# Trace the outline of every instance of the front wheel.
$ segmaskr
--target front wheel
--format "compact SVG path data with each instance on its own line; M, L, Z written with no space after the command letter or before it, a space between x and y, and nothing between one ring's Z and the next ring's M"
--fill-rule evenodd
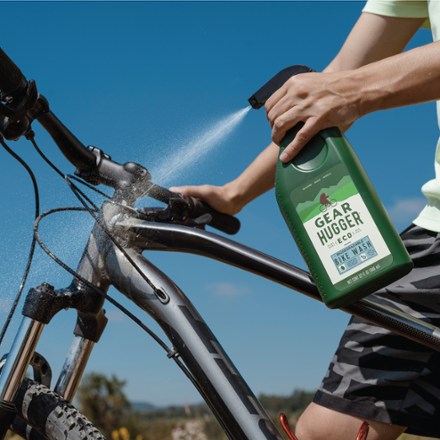
M73 406L58 395L44 386L30 379L25 379L22 384L17 394L15 402L18 413L18 416L11 429L19 435L26 439L33 440L105 440L105 437L77 410Z

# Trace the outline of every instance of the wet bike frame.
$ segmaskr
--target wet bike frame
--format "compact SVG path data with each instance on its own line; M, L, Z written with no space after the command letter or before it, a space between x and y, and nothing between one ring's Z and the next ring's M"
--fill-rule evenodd
M215 259L261 276L319 300L317 290L308 273L279 260L219 235L195 228L180 225L150 222L129 215L129 211L120 208L120 198L117 204L105 201L102 211L102 220L108 230L124 245L125 255L103 231L102 223L95 225L77 270L78 274L89 282L106 292L111 284L157 321L174 346L172 356L179 357L188 368L200 392L230 439L282 439L280 434L203 319L188 299L175 283L141 254L145 250L177 251L196 254ZM75 279L69 288L57 290L46 284L30 291L24 309L24 317L0 377L0 396L2 401L12 401L33 355L43 327L57 311L68 306L78 308L78 319L74 340L55 388L56 392L71 402L93 347L105 325L102 309L103 298L83 283ZM350 313L362 317L437 350L440 348L440 330L391 308L378 304L372 299L363 299L345 310ZM154 291L146 279L157 287ZM141 272L134 270L133 261Z

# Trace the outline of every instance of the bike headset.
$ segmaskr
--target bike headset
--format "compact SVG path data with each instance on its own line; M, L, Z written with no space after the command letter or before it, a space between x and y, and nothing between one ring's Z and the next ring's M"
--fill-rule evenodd
M170 222L201 228L208 224L213 227L229 234L235 234L240 229L240 221L236 218L216 211L208 205L192 197L186 197L154 184L147 169L133 162L122 164L113 161L111 157L96 147L83 145L67 127L52 112L45 97L38 93L35 81L26 79L22 72L0 47L0 145L27 170L33 184L35 203L35 215L34 232L23 276L17 293L0 335L0 345L3 339L23 292L33 259L37 242L46 254L64 269L117 307L153 338L179 366L194 384L190 373L175 355L174 349L170 348L150 329L137 317L106 293L83 278L73 269L61 261L44 243L39 236L38 227L41 220L51 214L68 211L87 211L153 290L157 295L162 294L140 269L106 228L98 216L99 209L93 202L73 181L78 182L112 201L124 209L130 210L143 220ZM83 207L55 208L40 214L38 185L34 173L27 163L8 146L5 140L18 140L23 136L30 141L37 152L43 159L67 184ZM67 160L76 167L75 176L64 174L50 161L37 145L32 125L33 120L38 121L50 135ZM147 195L166 204L166 208L147 208L137 210L117 202L122 200L134 203L136 199ZM112 187L115 191L115 199L94 187L100 184Z

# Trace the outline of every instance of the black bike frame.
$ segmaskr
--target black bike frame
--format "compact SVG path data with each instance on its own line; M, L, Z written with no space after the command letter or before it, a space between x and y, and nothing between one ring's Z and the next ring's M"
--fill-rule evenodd
M77 271L80 276L105 292L112 285L157 321L173 345L173 356L179 357L185 364L201 394L230 439L245 440L282 439L281 435L216 338L190 301L173 281L144 257L141 252L147 250L194 253L218 260L272 280L319 300L318 292L308 273L277 259L219 235L195 228L171 224L149 222L130 215L125 207L122 211L119 205L108 202L103 205L102 217L105 227L123 247L115 245L99 224L95 225ZM102 298L81 282L75 281L69 288L51 292L51 298L55 296L63 307L71 303L65 299L79 293L81 299L79 309L79 326L55 390L69 401L73 398L94 344L99 338L98 324L103 302ZM25 307L24 318L0 377L0 400L12 402L33 354L44 325L55 311L44 318L35 318L31 307ZM345 309L349 313L359 316L427 346L440 351L440 329L392 308L381 305L372 298L363 300Z

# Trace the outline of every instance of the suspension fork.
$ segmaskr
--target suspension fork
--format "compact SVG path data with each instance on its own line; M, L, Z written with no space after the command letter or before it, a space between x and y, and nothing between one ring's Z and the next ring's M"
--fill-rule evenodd
M16 414L16 409L13 402L19 386L23 379L32 357L44 326L44 324L28 317L24 317L14 341L7 359L0 376L0 439L3 440Z
M23 318L0 376L0 439L3 439L16 414L14 399L29 366L44 327L61 309L74 308L78 310L78 317L75 332L75 339L57 385L63 395L68 401L73 398L93 346L99 339L105 327L107 320L102 309L103 299L95 293L75 282L67 289L56 290L49 284L45 283L28 291L23 310Z
M75 395L95 343L95 342L80 336L75 336L55 387L54 391L68 401L71 402Z
M78 310L78 317L76 327L74 333L74 338L62 369L54 390L66 400L70 402L73 400L94 346L99 340L105 328L108 321L102 308L102 298L96 297L96 292L88 292L88 289L83 289L81 296L86 297L94 297L97 302L89 302L86 308L82 303L83 308Z
M27 295L23 312L23 318L0 376L0 438L3 439L16 414L16 409L14 403L15 396L28 368L45 324L49 322L50 318L47 314L49 310L46 306L51 302L50 298L54 288L46 283L34 289L31 289Z
M29 317L24 317L7 358L6 362L2 370L0 377L0 398L1 402L12 402L20 384L23 379L32 357L45 324Z

